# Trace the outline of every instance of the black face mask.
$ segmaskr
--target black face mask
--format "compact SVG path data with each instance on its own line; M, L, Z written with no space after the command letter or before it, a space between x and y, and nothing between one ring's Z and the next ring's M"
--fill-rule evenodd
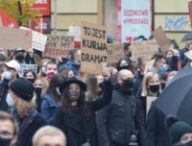
M125 80L122 87L120 87L120 91L125 95L130 95L130 97L133 93L133 87L134 83L133 85L133 80Z
M16 55L16 60L21 61L25 60L24 59L24 56L22 55L18 55L17 57Z
M0 146L11 146L11 143L12 139L7 139L0 137Z
M158 93L160 88L160 85L158 84L156 85L150 85L149 87L150 91L154 93Z
M172 64L173 62L173 58L171 57L167 57L167 60L168 64Z
M41 97L42 88L35 88L35 92L37 96L37 97Z
M35 79L28 78L27 80L31 82L33 84L35 80Z

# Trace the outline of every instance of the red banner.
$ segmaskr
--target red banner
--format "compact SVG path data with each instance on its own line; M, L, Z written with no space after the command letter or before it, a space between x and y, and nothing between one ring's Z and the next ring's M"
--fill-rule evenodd
M18 28L19 27L16 20L10 16L6 13L2 11L0 11L0 22L3 27L16 28Z
M32 6L32 10L37 11L38 11L44 16L50 16L50 10L51 12L50 8L51 4L50 5L51 1L49 0L36 0L36 1Z
M41 33L48 34L49 34L51 30L51 26L50 21L51 23L50 17L42 17L37 20L33 21L31 21L29 23L29 27L33 30Z

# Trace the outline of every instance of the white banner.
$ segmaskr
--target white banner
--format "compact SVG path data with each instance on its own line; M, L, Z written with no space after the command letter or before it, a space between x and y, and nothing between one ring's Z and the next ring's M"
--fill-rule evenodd
M32 48L38 50L42 52L44 52L46 43L47 41L47 36L37 32L33 31L32 32Z
M151 10L151 0L118 0L118 36L119 42L121 39L121 42L128 42L136 40L138 36L142 35L148 39L151 34L151 19L152 15Z

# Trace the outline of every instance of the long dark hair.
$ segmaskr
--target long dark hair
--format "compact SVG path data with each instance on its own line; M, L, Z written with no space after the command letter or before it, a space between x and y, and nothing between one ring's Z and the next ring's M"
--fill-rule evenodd
M66 87L62 95L62 106L64 110L64 113L69 116L71 115L73 111L73 107L71 105L69 90L69 86L67 87ZM86 105L86 100L84 91L80 90L80 96L77 102L77 106L88 119L91 115L91 113L89 109L88 108L87 103Z
M49 92L55 99L60 101L61 99L61 95L59 95L56 88L62 86L60 85L64 82L64 78L63 74L56 74L50 82L48 90Z

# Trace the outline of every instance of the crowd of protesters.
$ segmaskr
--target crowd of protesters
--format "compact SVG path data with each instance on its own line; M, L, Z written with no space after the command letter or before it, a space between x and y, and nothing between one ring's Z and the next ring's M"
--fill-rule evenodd
M174 117L165 117L153 104L172 80L179 70L190 64L190 59L184 54L192 49L192 39L187 38L185 41L185 48L179 50L175 40L167 51L158 50L150 60L147 60L143 57L138 58L136 62L131 59L130 43L124 43L124 56L115 64L108 64L100 75L90 75L80 72L81 62L81 49L76 49L70 50L70 59L58 59L44 58L41 52L35 50L32 52L28 52L20 48L6 52L2 49L0 52L0 70L1 74L0 89L0 146L186 146L190 146L192 142L192 127L188 124L179 120ZM28 70L21 74L21 64L38 64L38 69L36 73L34 70Z

